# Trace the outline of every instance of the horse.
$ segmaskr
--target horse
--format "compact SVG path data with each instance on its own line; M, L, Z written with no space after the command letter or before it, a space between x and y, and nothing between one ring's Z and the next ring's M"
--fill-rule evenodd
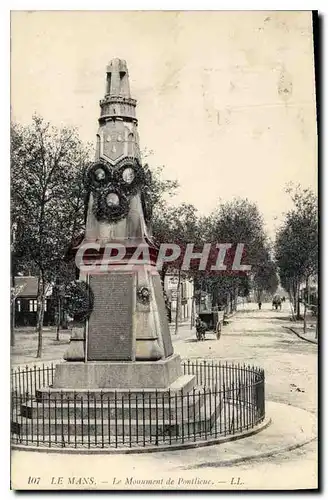
M275 297L273 298L272 307L276 310L277 310L279 306L280 311L282 307L282 302L280 297Z
M206 325L198 316L195 323L196 329L196 334L197 340L205 340Z

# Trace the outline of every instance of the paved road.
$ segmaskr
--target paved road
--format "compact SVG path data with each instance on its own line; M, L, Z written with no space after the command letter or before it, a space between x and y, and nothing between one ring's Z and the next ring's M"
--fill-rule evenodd
M173 333L174 329L172 324L172 338L175 350L183 358L194 359L198 358L250 364L265 368L266 380L266 398L275 401L293 405L316 413L317 405L317 345L309 343L299 338L284 326L290 326L289 315L289 305L285 302L281 311L272 311L271 304L263 304L261 312L255 304L247 304L238 311L229 324L223 327L220 340L216 340L213 334L207 333L205 342L196 342L195 329L191 330L189 323L181 326L176 337ZM37 335L33 333L22 332L17 335L17 340L12 359L13 364L36 363L35 357L37 342ZM59 362L67 348L69 340L69 331L61 333L61 343L55 342L55 331L44 331L44 354L40 363L52 360Z
M281 311L273 311L270 304L263 304L260 312L255 304L248 304L239 310L227 326L223 327L220 340L216 340L213 334L207 333L205 342L196 342L195 330L191 331L189 326L183 326L178 333L177 339L173 336L175 352L186 358L192 359L199 358L256 365L264 368L266 379L266 398L275 401L293 405L313 412L317 411L317 345L309 343L301 339L284 327L290 326L289 313L289 305L285 303Z
M220 340L216 340L213 334L208 333L204 342L195 342L195 331L186 326L182 327L177 338L173 338L175 351L185 358L199 358L244 363L264 367L266 382L266 399L295 406L317 414L317 345L302 340L285 327L290 326L289 313L289 303L284 303L281 311L273 311L271 305L264 303L260 312L256 304L247 304L238 311L227 326L223 328ZM308 445L288 453L278 455L259 462L246 463L230 470L233 475L238 471L242 477L249 478L254 488L255 475L261 477L268 488L290 488L315 487L316 479L317 443L313 442ZM208 469L208 473L216 471Z
M175 351L183 358L217 360L243 363L261 366L265 369L266 381L266 399L295 406L317 413L317 345L302 340L283 326L290 326L288 304L284 304L282 311L272 311L271 304L263 304L261 312L255 304L248 304L241 308L222 331L221 339L217 341L213 334L208 334L205 342L195 342L195 330L191 331L189 325L181 326L177 336L172 335ZM184 475L215 478L230 481L232 477L240 477L244 484L241 488L254 488L263 487L276 489L316 487L316 441L288 453L277 455L259 462L247 462L234 467L196 469L180 472ZM149 456L113 456L107 455L108 469L112 471L114 466L139 476L151 471L151 464L157 462ZM91 475L91 470L99 470L100 462L105 465L104 457L80 456L78 469L80 475L85 462L86 471ZM19 461L19 468L31 460L38 462L41 469L44 457L40 454L16 452L13 458ZM60 454L47 457L47 470L55 470L64 459ZM164 462L169 469L172 455L181 452L167 452ZM56 348L56 358L67 348L66 344ZM51 359L51 342L47 347L46 358ZM76 458L71 457L71 461L66 463L73 468ZM206 448L199 449L199 453L206 453Z

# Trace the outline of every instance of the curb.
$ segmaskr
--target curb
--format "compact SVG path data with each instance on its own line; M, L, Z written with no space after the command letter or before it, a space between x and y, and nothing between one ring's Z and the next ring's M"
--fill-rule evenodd
M176 444L172 447L155 446L152 450L145 448L137 450L101 449L95 450L67 449L30 447L25 445L12 445L12 450L26 452L51 452L55 459L64 460L64 456L73 455L77 461L83 454L91 465L100 455L105 459L109 460L109 465L116 462L120 455L123 465L133 463L135 468L137 464L144 467L158 461L157 465L163 467L167 473L173 470L187 471L200 469L219 468L235 466L252 461L255 462L277 456L282 456L317 440L316 426L317 422L316 416L306 410L281 403L268 401L268 415L262 423L242 435L226 436L208 441L186 443L186 445ZM148 451L159 453L151 453L147 455ZM165 468L170 464L169 470Z
M51 364L55 365L64 362L64 358L58 359L43 359L43 358L38 361L33 360L22 362L15 362L11 363L11 367L13 368L17 368L19 367L23 368L26 366L32 365L37 367L39 364L47 366L48 365L50 366Z
M234 441L237 441L247 437L250 437L260 432L268 427L272 422L270 418L265 418L263 422L248 430L241 433L237 433L231 436L220 436L220 437L207 440L167 445L160 445L151 447L139 448L92 448L88 449L78 448L68 448L42 447L23 445L12 443L11 450L33 452L41 452L61 454L96 455L102 454L111 455L136 455L150 453L175 451L223 444Z
M235 458L228 460L224 461L210 462L206 462L186 467L181 467L182 470L186 470L206 468L219 466L222 467L227 467L233 465L237 465L245 462L258 460L263 458L267 458L288 452L289 452L302 447L316 440L317 438L316 436L303 441L294 445L290 445L272 450L269 452L265 452L247 456L243 457Z
M318 342L310 339L308 339L297 332L292 328L291 327L283 326L283 328L287 329L294 333L296 336L305 341L312 344L317 345L318 345Z

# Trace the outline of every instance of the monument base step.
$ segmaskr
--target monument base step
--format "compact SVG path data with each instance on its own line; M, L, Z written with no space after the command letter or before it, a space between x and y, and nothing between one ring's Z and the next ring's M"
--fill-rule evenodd
M126 389L126 388L80 389L76 389L69 387L61 389L53 387L45 387L36 391L36 398L37 402L52 400L56 400L60 404L68 400L73 402L75 397L79 400L97 402L104 400L117 401L122 402L122 397L126 403L130 397L132 402L137 400L140 401L159 401L171 399L176 395L186 394L193 390L196 379L194 375L181 375L166 388L157 388L147 387L143 389L137 388Z
M181 411L174 416L167 418L146 418L142 410L137 412L136 418L109 418L105 415L101 418L77 418L77 414L72 418L65 418L59 413L56 419L40 415L27 418L21 415L13 415L12 426L12 432L24 438L25 435L40 436L44 442L44 436L49 435L74 442L75 437L80 440L83 436L86 442L89 436L96 439L106 435L111 436L112 441L117 436L170 436L178 436L209 431L219 419L225 403L212 396L201 405L197 414L191 410Z
M35 400L30 401L21 405L21 416L28 418L37 418L52 419L65 418L76 419L118 419L127 418L132 419L141 418L161 420L170 418L175 419L182 417L184 415L196 417L199 413L203 404L205 394L197 392L188 394L177 394L171 397L170 400L160 397L156 400L145 397L139 400L130 396L114 400L104 397L97 400L86 401L81 398L69 398L65 401L50 400L39 402Z
M67 362L61 363L56 366L53 388L70 390L85 389L142 389L146 388L157 389L166 389L183 374L182 371L180 356L174 354L168 358L155 361L140 361L104 362L100 361L94 362Z

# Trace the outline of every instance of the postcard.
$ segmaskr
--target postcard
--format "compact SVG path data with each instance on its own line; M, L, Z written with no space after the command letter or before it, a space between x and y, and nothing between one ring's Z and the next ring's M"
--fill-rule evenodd
M318 454L317 450L319 302L318 239L318 61L319 19L316 12L299 11L11 11L11 390L11 486L13 490L234 490L303 490L318 489Z

